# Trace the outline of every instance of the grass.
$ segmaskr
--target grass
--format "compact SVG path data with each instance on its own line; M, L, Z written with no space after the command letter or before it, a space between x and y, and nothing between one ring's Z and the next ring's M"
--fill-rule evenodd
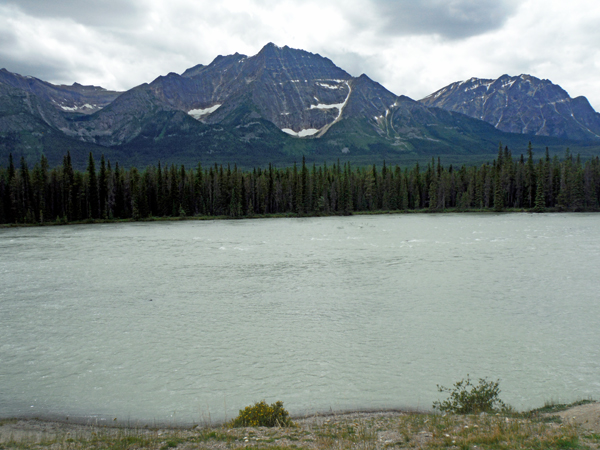
M568 404L558 403L553 400L547 401L543 407L531 410L524 414L534 415L547 414L559 412L566 410L573 407L588 404L595 402L592 400L589 399L585 400L581 400Z
M550 403L541 408L523 413L473 414L462 415L454 414L394 413L356 414L298 419L295 427L259 427L233 428L224 426L184 429L137 429L81 427L45 436L23 435L18 438L5 435L0 427L0 449L37 449L60 450L107 449L127 450L150 449L158 450L207 448L212 449L249 447L275 449L375 449L398 448L424 449L497 450L522 449L549 450L558 449L598 449L600 445L600 435L578 429L572 425L545 421L545 415L590 401L584 401L569 405ZM15 426L17 421L5 420L0 423L9 426Z

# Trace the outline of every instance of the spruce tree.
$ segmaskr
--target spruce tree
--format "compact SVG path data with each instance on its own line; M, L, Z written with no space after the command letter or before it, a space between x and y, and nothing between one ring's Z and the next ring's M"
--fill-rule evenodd
M99 218L108 218L107 210L108 190L108 179L106 166L104 154L101 154L101 162L100 171L98 179L98 185L99 207Z
M504 187L502 181L501 173L501 168L499 164L496 164L495 170L494 187L494 210L498 212L503 211L505 207L504 196L505 198L505 192Z
M538 171L535 202L534 211L540 213L546 211L545 190L545 178L543 175L544 170L544 166L541 160L538 166Z
M7 223L12 223L16 221L16 213L14 197L15 183L15 175L16 173L12 153L9 153L9 164L7 174L7 178L5 187L4 202L5 215Z
M530 208L534 206L535 193L536 185L535 168L533 158L533 149L530 141L528 145L527 152L528 156L525 168L525 207Z
M94 158L91 152L89 154L87 171L88 175L88 217L95 219L99 217L99 205L98 184L97 175L96 175Z
M306 166L305 155L302 159L301 178L301 182L302 204L302 212L306 213L312 209L310 202L311 196L310 198L309 185L309 172Z

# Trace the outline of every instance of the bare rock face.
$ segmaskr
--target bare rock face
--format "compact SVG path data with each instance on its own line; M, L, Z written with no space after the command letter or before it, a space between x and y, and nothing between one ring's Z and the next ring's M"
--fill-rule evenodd
M13 75L10 82L22 86L17 90L37 99L38 105L33 122L40 120L70 138L106 147L149 148L159 146L164 153L172 142L195 149L206 147L211 151L225 147L234 148L242 144L257 145L262 148L283 146L287 134L302 139L318 139L328 135L327 146L343 152L388 148L400 152L453 152L479 142L482 136L491 137L497 131L492 127L479 127L480 122L458 114L430 108L405 96L399 97L365 75L354 78L325 57L300 50L268 44L257 54L251 57L239 54L218 57L208 65L197 65L180 74L171 73L127 91L91 114L76 114L57 107L51 94L67 92L65 88ZM27 102L14 98L17 104ZM35 89L40 95L31 93Z
M453 83L420 100L423 105L437 107L465 114L471 117L485 121L505 132L557 137L585 141L600 139L600 114L595 112L585 97L571 98L565 90L547 80L541 80L529 75L512 76L504 75L496 80L472 78L466 81Z
M458 154L495 152L499 141L512 142L523 137L503 133L525 133L582 140L600 139L600 117L583 97L572 99L559 86L526 75L488 80L473 79L451 85L418 102L404 96L398 96L365 75L353 77L325 57L301 50L268 44L257 54L250 57L238 53L216 57L210 64L191 67L181 74L171 73L122 93L107 91L95 86L59 86L0 70L0 159L15 149L29 154L30 142L35 142L40 151L63 155L65 148L80 148L82 154L89 149L132 157L143 155L144 161L155 161L160 156L181 154L190 159L203 155L222 154L234 159L238 155L267 159L304 152L322 155L333 155L360 152L364 154Z
M326 134L330 138L349 136L354 136L356 140L370 140L368 146L376 151L383 144L389 146L399 152L417 152L423 154L438 154L447 153L451 148L459 149L463 153L477 153L481 148L482 142L487 141L495 144L503 138L503 133L487 123L480 120L475 120L462 114L437 108L430 108L406 96L397 96L363 74L362 76L351 80L352 94L344 110L342 122ZM375 134L379 140L372 139Z
M69 134L102 145L119 145L135 139L151 116L160 112L181 111L193 118L204 123L240 127L255 123L258 119L267 120L286 133L302 137L312 136L322 132L342 117L342 110L350 95L350 75L333 64L329 59L300 50L268 44L257 55L250 57L238 54L217 57L209 66L198 65L187 70L181 75L173 73L159 77L149 84L144 84L124 93L105 108L90 117L72 121Z
M48 126L56 126L66 128L66 121L57 110L53 108L46 102L42 101L35 95L24 90L0 83L0 132L18 132L22 131L33 132L42 132L46 130Z
M347 81L351 78L349 74L337 67L328 59L300 50L268 44L257 55L250 57L238 54L217 57L209 66L197 66L187 70L181 77L174 74L159 78L149 85L151 90L172 107L188 112L197 119L210 123L218 123L224 120L235 110L245 103L250 102L256 114L290 133L296 133L311 129L317 130L334 121L350 91Z
M86 114L90 114L99 110L112 102L121 92L110 91L98 86L86 86L76 83L70 86L62 85L55 85L38 79L33 77L27 77L12 73L4 69L0 69L0 83L9 86L20 89L35 95L41 100L48 102L57 109L64 112L74 112Z

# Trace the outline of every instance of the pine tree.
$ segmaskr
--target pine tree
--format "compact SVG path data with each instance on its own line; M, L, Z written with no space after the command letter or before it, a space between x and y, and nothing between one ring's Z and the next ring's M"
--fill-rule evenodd
M164 217L165 215L164 185L163 173L160 160L159 160L156 175L156 200L157 208L156 215L160 217Z
M533 151L531 142L529 142L527 150L528 158L525 167L525 208L532 208L534 205L535 191L536 187L535 172L535 168L533 158Z
M544 170L544 166L541 159L538 166L538 171L536 193L534 211L540 213L546 211L545 190L545 178L543 175Z
M195 212L202 215L205 214L204 199L204 176L202 166L200 162L199 162L197 167L194 181L195 185L194 191L195 195Z
M70 151L68 151L66 156L63 159L63 181L62 179L63 195L62 202L63 206L62 215L67 222L73 220L74 203L75 201L73 190L74 180L74 173L71 161Z
M495 168L494 187L494 211L500 212L504 210L505 206L504 197L505 197L505 193L501 177L502 172L501 169L500 164L496 164Z
M302 159L301 178L301 184L302 206L302 212L304 213L313 209L310 203L309 180L309 172L306 166L305 155Z
M12 154L11 152L9 155L9 163L7 171L5 186L4 185L3 203L5 222L8 223L12 223L16 221L16 215L14 197L14 189L15 169Z
M98 179L98 185L99 207L99 218L107 218L108 216L107 212L108 190L108 179L106 166L104 154L101 154L101 160L100 171Z
M97 175L96 175L94 158L91 152L89 154L87 171L88 175L88 192L89 190L88 199L88 217L95 219L99 217L99 205L98 184Z
M38 213L37 219L41 224L49 217L47 204L49 203L48 178L48 174L49 164L47 158L42 154L39 164L36 167L34 172L35 198L34 202L36 207L36 213Z
M18 207L19 214L23 222L28 223L33 223L35 220L35 215L33 211L33 198L31 186L31 181L27 163L24 157L22 155L20 163L21 167L20 174L20 188L19 197L20 201Z

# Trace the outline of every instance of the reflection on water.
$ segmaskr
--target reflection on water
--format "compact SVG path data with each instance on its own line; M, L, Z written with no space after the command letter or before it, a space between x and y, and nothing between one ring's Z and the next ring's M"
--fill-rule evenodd
M538 406L551 399L564 401L600 396L600 280L600 216L596 214L530 215L459 214L455 215L419 215L94 225L0 230L0 415L64 416L138 422L190 423L234 417L239 409L258 400L282 401L293 414L330 410L402 407L427 408L439 397L436 384L451 384L463 376L501 378L502 398L518 408Z

